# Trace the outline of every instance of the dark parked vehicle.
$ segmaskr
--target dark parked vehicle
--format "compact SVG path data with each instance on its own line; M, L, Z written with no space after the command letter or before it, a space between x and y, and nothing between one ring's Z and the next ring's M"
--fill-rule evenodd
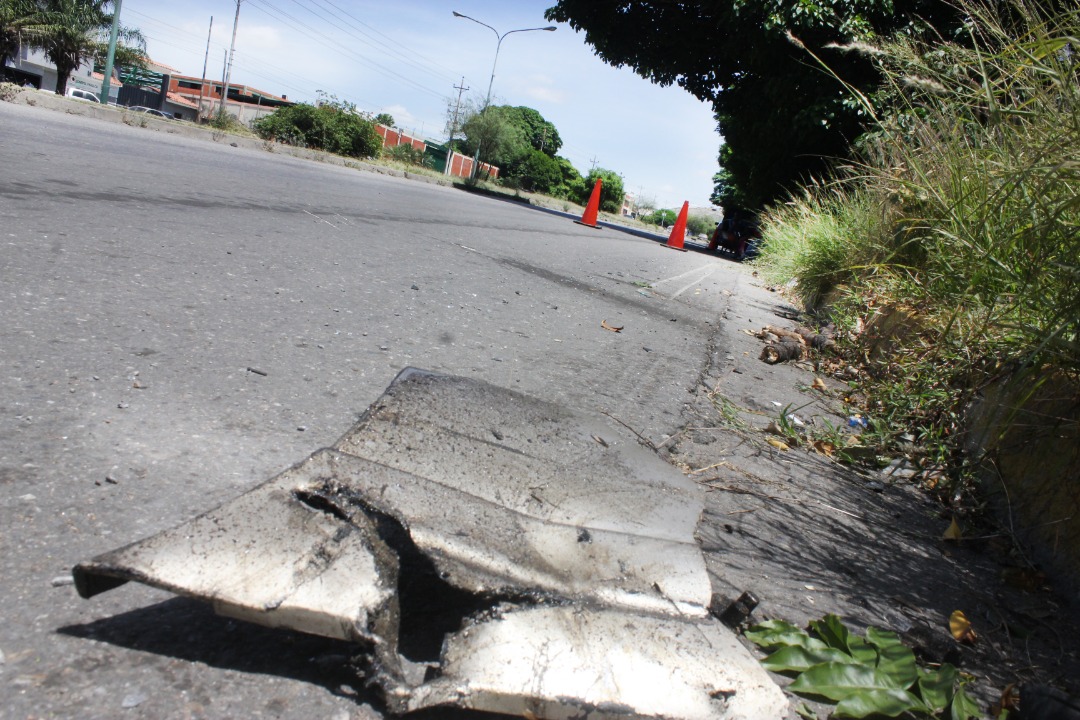
M712 251L722 251L734 254L736 261L754 257L757 253L757 242L762 236L756 222L735 216L726 216L722 222L717 224L716 228L711 237L708 249Z

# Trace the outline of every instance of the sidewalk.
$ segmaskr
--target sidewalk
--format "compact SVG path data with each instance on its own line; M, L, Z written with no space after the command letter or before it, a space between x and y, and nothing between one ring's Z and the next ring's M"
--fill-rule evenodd
M789 406L807 426L846 425L839 398L846 385L827 377L828 392L810 389L816 376L809 364L767 364L758 359L763 343L748 333L769 325L793 329L795 312L779 293L769 291L748 269L726 313L712 349L713 362L688 406L688 428L663 445L665 456L708 489L705 514L697 532L713 579L713 589L729 602L748 590L760 600L755 619L780 618L800 626L833 612L860 633L868 625L897 632L918 654L935 662L950 661L975 678L968 691L986 709L1009 683L1065 684L1074 695L1080 692L1080 656L1071 638L1080 637L1080 628L1048 589L1027 592L1005 583L1011 546L1003 535L955 542L942 539L951 517L928 495L904 479L846 467L803 448L780 449L768 443L764 429ZM949 615L961 609L972 622L979 639L974 645L959 645L949 633Z

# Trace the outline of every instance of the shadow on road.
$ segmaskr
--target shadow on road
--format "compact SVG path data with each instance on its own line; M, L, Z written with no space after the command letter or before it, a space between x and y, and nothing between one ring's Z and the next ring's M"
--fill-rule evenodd
M356 656L367 651L363 646L286 630L268 628L219 616L206 604L189 598L177 597L158 603L87 623L64 626L57 629L58 634L103 642L122 647L240 672L280 676L325 687L333 694L380 706L382 702L378 695L365 686L354 660Z
M668 239L668 232L663 230L664 234L658 234L652 230L632 227L602 220L598 220L597 224L601 230L610 230L652 241L665 246ZM521 199L494 194L484 196L503 202L509 203L519 207L552 215L572 221L578 220L582 217L578 214L532 204ZM733 262L738 262L733 255L718 251L709 250L707 245L688 240L684 242L684 250L721 258Z

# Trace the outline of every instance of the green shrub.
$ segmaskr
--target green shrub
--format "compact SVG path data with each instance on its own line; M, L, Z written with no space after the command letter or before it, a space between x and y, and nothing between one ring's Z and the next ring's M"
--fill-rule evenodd
M234 133L246 133L247 129L238 119L236 116L223 111L218 111L211 119L209 123L214 129Z
M659 209L645 215L640 218L642 222L665 227L671 227L675 222L677 218L676 211L669 209Z
M372 122L328 102L318 107L306 104L300 104L281 108L254 123L252 128L263 139L323 150L333 153L353 157L374 157L380 154L382 143Z
M407 165L426 166L430 164L429 160L425 155L424 150L414 147L410 144L400 144L390 148L383 149L383 156L390 159Z
M860 142L862 161L829 185L817 185L763 216L764 241L758 266L774 281L793 281L801 297L811 306L837 286L846 286L841 314L869 319L886 307L901 308L917 321L911 331L896 341L887 358L866 361L868 383L862 388L881 418L900 431L953 444L964 404L990 380L1030 366L1080 372L1080 88L1074 44L1080 33L1080 9L1051 10L1023 1L999 5L970 0L961 3L970 20L966 44L919 45L904 37L848 49L866 54L882 71L887 81L874 100L852 94L875 125Z
M711 235L715 228L716 222L707 216L702 215L690 214L687 220L687 233L694 235Z

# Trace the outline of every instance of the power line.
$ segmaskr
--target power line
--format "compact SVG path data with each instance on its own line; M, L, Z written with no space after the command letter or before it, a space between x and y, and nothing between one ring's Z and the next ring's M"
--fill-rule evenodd
M352 37L363 42L363 38L380 47L383 53L395 56L402 62L443 82L452 81L452 77L446 74L439 65L420 54L408 48L403 49L403 44L376 30L330 0L311 0L316 4L325 8L327 12L342 22L344 26L331 20L328 22ZM312 9L307 8L309 12L325 20ZM376 35L386 38L387 42L379 39ZM364 27L369 28L372 32L364 31ZM292 0L302 5L298 0Z
M408 84L417 89L430 94L436 97L443 98L444 94L430 88L358 53L285 11L266 0L249 0L252 5L289 26L294 30L316 41L333 45L339 48L339 52L371 68L392 76Z

